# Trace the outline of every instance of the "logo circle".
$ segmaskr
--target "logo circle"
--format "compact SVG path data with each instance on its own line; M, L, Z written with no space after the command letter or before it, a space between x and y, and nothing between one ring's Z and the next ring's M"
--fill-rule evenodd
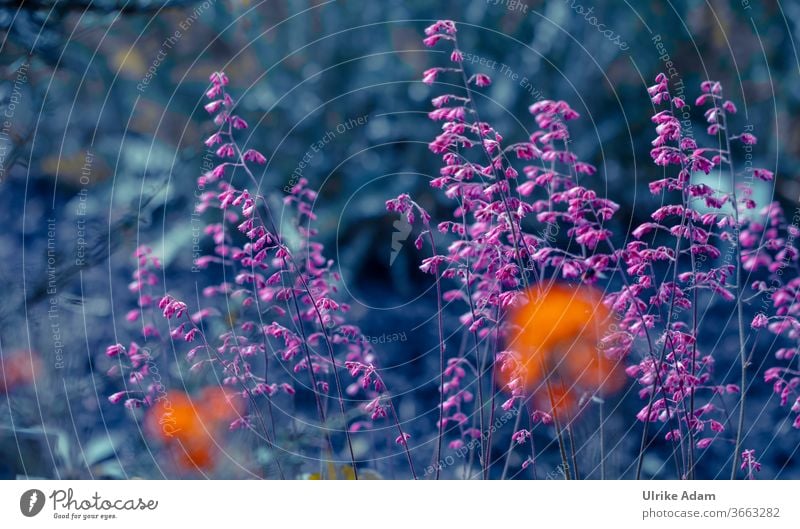
M30 489L23 493L20 499L20 510L23 515L27 517L33 517L40 513L44 506L45 502L45 495L41 490L35 489Z

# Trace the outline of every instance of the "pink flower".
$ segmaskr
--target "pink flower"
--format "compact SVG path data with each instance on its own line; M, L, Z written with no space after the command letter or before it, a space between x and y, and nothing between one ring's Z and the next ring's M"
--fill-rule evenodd
M481 87L485 87L491 85L491 80L489 76L482 74L475 74L471 80L475 83L476 86Z
M760 472L762 467L760 463L756 459L755 454L755 450L751 449L747 450L747 449L742 451L741 456L741 461L740 470L747 470L748 479L755 479L753 473L754 472Z
M221 146L216 150L216 155L221 158L230 158L234 156L235 152L234 148L232 144L225 144Z
M515 443L519 444L523 444L531 437L531 433L527 430L523 429L512 434L512 439Z
M205 105L204 108L208 113L214 113L218 111L222 106L224 101L220 100L215 100Z
M228 77L222 72L215 72L210 75L210 81L215 85L224 86L228 85L229 81Z
M706 448L712 444L714 440L714 438L704 438L699 440L696 444L697 448L701 449L705 449Z
M754 177L760 180L766 181L770 181L774 179L774 174L770 171L765 169L757 168L753 170Z
M124 354L126 351L125 347L121 344L118 343L107 347L105 353L109 357L114 357L120 354Z
M547 425L552 423L552 416L548 413L539 410L535 410L532 415L532 419L533 423L541 422L543 424Z
M768 318L762 313L758 313L754 318L751 323L751 328L757 329L766 328L769 322Z
M246 121L238 116L232 116L231 119L231 123L234 129L244 129L248 128L248 125Z
M122 401L122 399L126 397L128 393L127 391L123 391L112 394L108 398L109 402L113 404L117 404Z
M741 142L747 145L753 145L757 143L757 138L752 134L748 133L744 133L739 136L739 138Z
M262 165L266 163L266 158L259 152L253 149L248 149L243 155L244 160L254 162L258 164Z
M423 39L423 41L424 45L428 47L432 47L436 45L436 44L442 37L442 35L432 35Z
M125 400L124 404L125 408L130 409L134 409L142 407L144 403L142 400L132 398L130 399Z
M431 68L426 70L423 74L422 82L428 85L432 85L435 81L438 75L441 70L440 68Z

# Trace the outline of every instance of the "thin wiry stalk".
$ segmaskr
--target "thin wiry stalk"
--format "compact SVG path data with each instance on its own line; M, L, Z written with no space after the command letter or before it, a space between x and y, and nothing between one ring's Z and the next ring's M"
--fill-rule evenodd
M485 450L485 459L486 463L484 473L484 479L489 479L490 475L492 441L494 429L497 390L496 389L496 376L497 368L493 365L492 369L491 386L490 386L492 394L490 401L489 429L487 433L487 440ZM495 311L495 319L497 327L494 332L494 343L492 351L492 363L494 364L495 357L497 353L499 338L499 321L500 309L498 305Z
M483 437L485 433L484 416L483 409L485 405L483 390L483 372L484 362L480 355L479 344L477 338L477 332L470 332L473 338L477 371L478 407L479 425L480 434L479 443L480 453L479 458L482 470L482 479L486 479L486 470L485 449ZM473 321L475 321L476 314L471 294L470 285L470 277L469 272L470 262L468 257L466 268L466 282L467 296Z
M689 437L688 456L689 461L688 470L688 479L694 479L694 467L695 463L694 450L694 430L689 423L688 432ZM693 299L692 304L693 308L692 321L692 335L697 338L698 328L697 288L693 288ZM691 374L694 378L696 369L697 343L696 338L692 345L692 354L690 370ZM690 403L689 418L695 417L695 393L696 389L693 385L690 389ZM694 254L690 253L692 272L692 277L696 279L696 270L697 268Z
M507 475L508 470L510 466L510 462L513 449L515 442L512 437L507 452L502 473L501 476L501 480L505 480ZM526 403L521 403L520 408L517 413L513 430L518 432L521 422L521 418L523 414L522 409Z
M566 480L571 480L571 474L569 461L568 461L558 413L556 407L551 384L548 375L545 375L545 379L547 388L548 395L553 413L553 423L555 428L559 450Z
M533 432L535 425L533 418L533 411L528 403L526 409L528 416L529 421L530 435L529 439L531 446L531 459L532 475L534 480L538 479L537 472L536 457L535 444L534 439Z
M386 397L395 425L399 432L400 438L404 440L403 445L406 457L414 480L418 479L413 463L403 429L402 428L393 400L387 390ZM382 378L376 371L375 375L380 381L384 388L387 387Z
M739 238L740 222L738 209L739 205L737 200L735 171L732 156L730 137L727 125L727 112L721 107L722 125L722 131L725 137L731 185L731 197L733 202L734 236L736 267L736 272L735 292L739 349L739 359L741 364L739 402L739 411L737 431L733 454L730 479L735 479L738 466L738 457L741 447L744 427L747 386L747 360L743 305L741 296L742 286L742 276L741 243Z
M572 463L572 468L574 475L574 479L580 479L577 461L577 455L575 449L575 444L572 429L572 420L567 420L567 421L564 427L566 430L569 443L570 456ZM564 385L563 380L562 381L559 376L559 383L561 387L562 394L566 394L566 391L564 391ZM554 410L555 413L555 407Z
M435 272L436 279L437 311L437 319L439 339L439 372L440 377L439 386L439 418L437 442L435 461L435 479L438 480L440 476L441 466L440 462L441 460L442 446L444 434L444 410L445 360L445 348L444 339L442 298L440 276L437 269ZM435 256L436 248L432 232L429 228L428 234L432 252Z

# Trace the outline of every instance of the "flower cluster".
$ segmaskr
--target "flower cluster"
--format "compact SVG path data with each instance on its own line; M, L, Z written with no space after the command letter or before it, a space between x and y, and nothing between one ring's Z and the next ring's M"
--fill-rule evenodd
M197 269L218 268L226 280L206 286L201 292L206 303L191 315L187 304L168 292L160 296L157 308L168 325L171 342L197 342L185 355L197 377L205 370L214 369L224 385L238 392L249 405L243 416L232 421L230 429L247 428L261 431L271 448L281 432L272 413L272 400L282 394L292 398L299 390L313 392L321 428L329 449L333 449L327 398L338 403L347 449L356 477L358 473L350 435L373 421L387 416L387 407L399 432L398 444L406 446L410 436L402 430L370 345L359 339L362 333L345 319L350 306L336 300L339 276L333 269L333 261L325 257L323 245L315 241L313 204L317 194L300 178L283 202L295 214L294 237L288 238L278 229L266 198L260 194L253 167L267 163L265 156L256 149L240 147L235 131L249 128L247 122L235 113L236 103L228 92L229 81L225 73L212 73L205 108L212 116L216 129L205 141L206 147L215 148L218 164L198 178L198 188L203 189L196 213L207 220L204 231L213 250L195 261ZM141 264L130 290L140 292L139 307L153 307L154 297L140 293L145 286L154 287L158 278L143 265L159 266L149 249L136 252ZM139 383L147 376L147 358L133 345L127 350L120 345L110 346L108 356L125 355L131 363L129 377ZM360 404L369 419L348 425L345 397ZM128 407L151 406L155 401L149 396L125 400ZM358 381L345 388L338 372L348 370ZM159 336L156 325L145 325L145 337ZM111 402L120 402L128 392L112 394ZM290 365L290 369L276 369L274 361ZM307 372L309 383L304 385L298 377ZM134 322L138 317L133 310L127 318Z
M682 455L676 472L689 478L694 475L695 448L706 449L731 429L737 455L741 448L749 355L744 345L753 339L746 321L742 274L764 267L775 279L772 288L759 280L753 285L759 293L769 292L772 311L761 311L752 322L753 329L766 328L796 345L778 350L778 360L791 361L798 349L798 279L785 280L774 277L788 266L797 269L798 252L791 243L799 229L780 218L775 205L759 216L752 195L752 181L771 181L773 172L759 168L738 172L735 160L738 148L749 149L758 142L750 127L737 134L729 120L738 112L734 103L724 98L720 82L703 81L695 106L703 108L711 146L700 146L682 117L690 110L683 98L671 94L667 76L659 74L647 92L654 105L665 107L652 117L656 133L650 153L654 164L664 169L664 177L649 184L650 192L662 202L620 248L610 226L619 205L595 192L586 181L597 171L571 151L567 123L580 117L565 101L541 100L530 106L537 130L521 141L507 142L499 131L481 118L474 91L492 84L489 76L467 71L454 22L442 20L426 28L425 46L449 45L450 64L425 70L422 81L430 86L447 76L447 86L460 85L460 90L434 96L429 119L441 124L441 132L429 145L430 151L442 157L442 167L430 184L454 203L452 219L437 223L447 251L436 249L431 235L432 256L424 258L419 269L456 288L443 292L442 301L464 303L459 322L473 337L474 359L465 348L442 363L451 377L455 366L468 366L478 389L484 386L483 374L492 373L489 413L494 414L495 371L503 373L500 383L511 395L501 408L526 407L532 395L528 378L532 371L548 378L549 366L523 366L519 349L534 348L521 357L541 358L542 341L520 338L526 330L508 311L535 300L557 280L587 284L601 283L607 290L603 302L613 313L614 324L599 323L605 331L597 346L603 356L588 365L634 359L626 371L641 385L640 396L648 402L635 417L645 424L639 460L639 475L650 422L662 423L661 433ZM721 304L730 306L738 322L738 359L743 371L735 382L715 380L713 351L702 341L704 312ZM766 370L765 377L795 413L800 410L798 371L786 364ZM387 210L424 218L417 249L430 231L431 219L406 193L387 202ZM573 393L587 390L576 385L548 387L552 411L560 410L556 402L578 401ZM441 401L443 421L456 409L459 427L465 420L461 389ZM489 355L500 369L487 369L479 350L491 351L502 336L514 338L505 350ZM739 424L727 415L726 397L738 400ZM474 409L483 430L483 410L487 400L480 394ZM512 435L513 444L522 444L533 431L522 429ZM705 177L713 172L729 183L716 188ZM453 392L454 382L440 378L440 393ZM530 411L531 427L542 412ZM529 309L529 321L537 321L537 310ZM558 436L560 427L557 413L553 422ZM770 226L760 224L765 214Z
M783 346L776 350L775 357L779 364L764 370L764 381L773 385L774 392L778 395L781 406L789 406L794 415L793 426L800 429L800 370L791 366L800 355L800 268L798 261L800 257L795 241L800 234L799 217L795 216L789 224L779 203L775 202L765 207L759 216L745 221L739 239L743 248L742 257L743 269L761 276L751 283L751 288L762 301L761 309L753 318L750 325L757 332L764 330L782 340Z
M582 179L596 173L596 167L580 160L569 148L569 133L565 123L580 117L565 101L542 100L530 106L537 128L528 138L510 144L491 124L481 119L473 91L491 85L491 78L484 74L467 72L458 42L457 29L452 21L440 21L427 28L424 42L428 47L444 41L451 47L450 66L427 69L422 81L431 85L443 75L453 76L462 87L459 93L447 93L433 97L429 119L441 123L442 132L429 144L430 151L441 156L442 168L430 184L455 203L452 219L437 223L438 230L449 242L444 253L438 253L430 229L430 216L405 194L387 202L387 210L406 215L411 223L419 213L424 225L416 246L421 250L423 237L430 236L433 255L424 259L419 269L442 280L455 282L456 288L442 293L443 302L464 304L459 321L473 336L472 345L446 360L448 381L440 380L442 421L451 425L460 436L450 446L460 446L465 438L475 437L475 429L462 427L468 418L461 406L473 401L473 394L462 389L451 375L468 371L475 374L478 397L473 404L481 438L487 436L483 410L488 405L490 417L494 415L494 371L485 360L494 358L513 372L512 364L519 364L513 351L499 351L497 345L508 326L504 320L508 310L527 301L531 283L543 288L549 277L594 283L613 267L613 254L600 248L612 235L606 225L619 206L583 185ZM524 409L530 396L521 380L525 375L518 369L505 380L513 395L502 407L507 411L520 404ZM565 247L555 246L555 236L565 225L570 244ZM482 393L487 378L491 378L491 404ZM544 411L533 410L530 418L550 415ZM484 475L488 466L488 455L483 454Z

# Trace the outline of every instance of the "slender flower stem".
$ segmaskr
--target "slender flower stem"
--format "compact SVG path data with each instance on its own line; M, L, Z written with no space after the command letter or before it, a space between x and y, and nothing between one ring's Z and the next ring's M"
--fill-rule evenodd
M486 465L484 439L485 432L484 417L484 410L485 403L483 389L483 372L484 363L480 353L477 332L471 332L474 344L475 359L477 368L478 409L480 437L479 448L480 449L479 458L482 470L482 479L486 479ZM470 262L468 257L466 268L466 278L465 280L470 311L473 321L477 318L470 289ZM466 225L466 218L464 222Z
M555 428L558 445L566 480L571 480L570 464L568 460L559 417L551 384L549 378L546 374L545 377L548 395L553 413L553 423Z
M401 439L405 440L405 434L403 430L392 398L388 391L386 393L386 397L395 425L398 430ZM409 467L414 480L418 479L413 463L407 441L402 443ZM384 388L387 387L380 375L375 370L375 375L380 381Z
M528 417L529 423L530 435L529 439L531 446L531 460L530 464L532 472L532 476L534 480L538 480L537 473L536 454L534 437L533 432L534 432L535 424L533 418L533 408L532 410L529 401L526 405L526 410Z
M489 479L490 475L489 470L491 466L491 459L492 441L494 430L497 391L496 387L496 378L497 368L493 366L490 386L492 395L490 401L489 428L487 434L487 439L485 449L485 458L484 479ZM492 350L492 357L493 363L497 352L499 341L499 328L496 327L494 331L494 344ZM500 309L498 305L495 310L495 321L499 321Z
M507 451L505 460L500 480L502 481L506 479L510 464L511 457L515 443L513 437L510 441L509 447ZM513 430L515 432L519 430L521 423L521 419L523 414L522 411L526 403L521 403L516 415L515 422Z
M689 461L687 475L690 480L695 479L695 471L694 467L695 463L694 451L695 447L694 429L687 421L689 438L688 455ZM693 289L692 309L692 335L696 337L698 334L698 326L697 289ZM697 346L696 339L692 345L692 353L690 371L692 377L696 376L696 368ZM689 388L690 392L690 407L688 417L691 418L695 417L695 395L696 387L693 385ZM692 271L692 277L696 279L697 265L694 254L690 254ZM690 220L690 230L692 225Z
M735 257L736 261L736 272L735 293L738 331L739 351L739 359L741 364L739 402L739 411L737 431L733 454L730 480L735 479L738 467L737 460L741 447L744 427L747 386L747 370L748 364L746 350L744 312L741 293L742 289L742 272L741 245L739 234L741 227L738 210L739 206L737 196L735 170L732 157L731 144L727 124L727 113L724 108L720 109L722 120L722 131L725 137L728 160L728 165L730 170L731 194L733 205Z
M435 463L435 480L440 478L442 445L444 436L444 404L445 366L445 349L443 323L443 316L442 297L440 275L436 269L435 276L437 303L437 318L439 341L439 419ZM436 255L436 248L432 230L428 229L428 233L432 254Z

